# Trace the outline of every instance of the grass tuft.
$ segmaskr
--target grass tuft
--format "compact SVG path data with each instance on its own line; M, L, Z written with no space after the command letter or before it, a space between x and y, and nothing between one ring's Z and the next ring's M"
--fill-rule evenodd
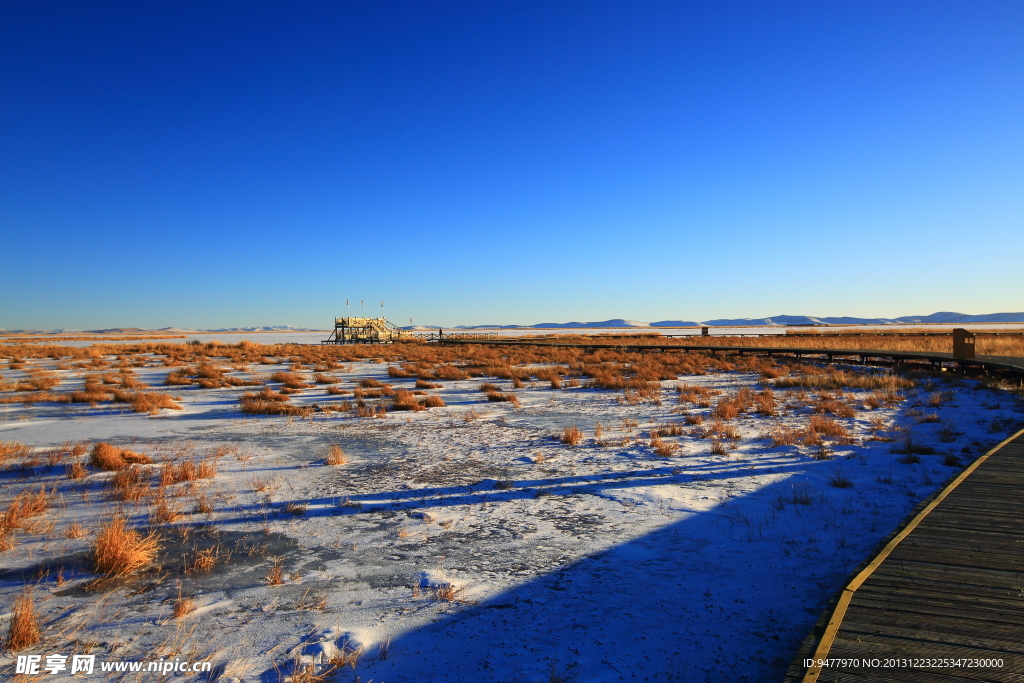
M92 562L95 571L109 577L126 576L149 564L155 559L160 544L155 532L144 536L138 531L129 527L123 517L117 516L99 530L93 547Z
M26 590L15 599L12 608L11 618L4 644L4 649L10 652L14 652L26 649L40 642L41 638L38 620L30 590Z
M90 455L90 464L98 469L106 471L118 471L126 468L133 464L152 464L152 460L148 456L114 446L108 443L101 442L94 445Z
M332 445L328 450L327 454L325 457L325 464L333 466L337 466L345 464L348 462L348 458L342 449L336 445Z
M561 442L570 446L577 446L583 440L584 436L583 432L576 424L565 428L561 436Z

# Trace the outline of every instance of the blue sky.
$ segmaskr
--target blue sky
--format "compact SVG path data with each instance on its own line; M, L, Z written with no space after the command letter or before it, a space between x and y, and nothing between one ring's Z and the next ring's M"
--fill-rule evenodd
M324 326L351 301L383 302L391 319L441 325L633 318L648 321L787 314L893 316L953 310L969 313L1024 310L1024 134L1024 4L1017 2L549 2L149 3L3 2L0 10L0 328L201 327L265 324Z

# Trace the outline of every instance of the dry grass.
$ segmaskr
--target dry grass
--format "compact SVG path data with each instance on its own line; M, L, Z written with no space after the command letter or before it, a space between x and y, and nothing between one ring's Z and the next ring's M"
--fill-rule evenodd
M309 388L311 385L306 382L301 375L293 372L278 371L272 374L270 378L271 381L280 383L284 386L290 389L302 389Z
M179 619L188 615L195 611L196 607L196 603L194 599L181 597L180 592L178 597L174 602L172 614L174 618Z
M313 413L311 408L302 408L285 404L290 400L289 396L282 392L274 392L269 386L258 392L251 392L243 394L239 399L241 407L241 412L248 414L282 415L303 416Z
M0 464L12 459L16 459L26 457L31 453L31 447L18 442L10 441L8 442L0 442Z
M828 482L830 486L843 489L853 487L853 482L846 475L840 472L834 472L828 476Z
M50 501L43 484L34 494L31 490L26 489L17 494L0 517L0 537L8 537L15 529L25 529L30 519L44 513L49 507Z
M404 389L400 389L395 392L393 401L390 408L396 411L421 411L427 407L418 400L416 396L411 391Z
M654 436L650 442L650 447L653 449L654 453L660 457L669 457L675 454L678 449L678 444L663 441L659 436Z
M218 554L218 548L209 548L196 554L192 562L187 565L186 573L203 572L212 570L216 565L219 560L226 559L227 555Z
M891 392L912 388L914 384L913 380L886 373L858 373L842 371L830 366L824 370L813 366L801 366L802 373L776 379L773 383L774 388L791 388L795 387L824 390L851 389L870 389Z
M151 492L148 475L138 465L130 465L124 469L117 471L110 481L113 498L120 501L136 503L148 496Z
M182 515L182 511L179 505L168 500L165 495L161 495L156 499L156 503L150 511L149 522L151 526L174 523L180 519Z
M28 370L26 378L16 384L15 391L36 391L43 392L48 391L61 383L60 376L55 373L39 369Z
M80 523L74 522L65 529L64 537L68 539L75 539L83 537L88 532Z
M445 407L445 403L441 397L436 395L431 395L422 399L422 403L428 408L441 407Z
M773 416L777 414L778 406L773 392L769 387L753 396L754 409L757 413L768 416Z
M116 471L124 469L133 464L149 464L153 462L149 457L129 450L120 448L108 443L101 442L94 445L90 454L90 464L95 468L106 471Z
M168 486L183 482L212 478L217 474L217 467L215 461L210 458L205 458L200 460L190 457L176 464L171 463L164 465L161 471L161 486Z
M812 415L810 422L809 429L814 432L822 436L835 437L842 437L846 438L850 437L848 430L842 425L835 420L819 415Z
M357 406L354 411L355 417L380 418L387 418L387 407L383 405L370 406L372 405L363 405L361 406Z
M797 444L801 436L801 430L796 429L782 425L778 425L772 429L769 435L772 447L783 446L788 446Z
M74 480L83 478L88 475L88 471L80 461L75 461L65 466L65 474L68 479Z
M581 443L584 437L584 432L575 424L564 429L561 436L561 442L570 446L576 446Z
M213 504L205 494L201 494L196 500L195 503L194 512L201 514L211 514L214 510Z
M265 580L266 580L267 585L274 586L283 585L285 582L283 568L284 558L278 557L273 560L271 568Z
M490 392L486 393L488 401L495 402L509 402L516 406L520 406L520 404L517 394L510 392L504 393L500 392Z
M725 396L719 399L715 407L711 412L711 416L723 420L729 420L735 418L748 411L754 406L757 396L751 389L744 387L737 394L729 396ZM762 396L761 400L766 403L769 399ZM770 400L774 404L773 396Z
M92 563L94 571L109 577L126 576L149 564L155 559L159 545L159 540L155 533L144 535L138 531L129 527L123 517L117 516L100 529L93 546Z
M14 652L26 649L40 642L41 638L38 619L30 590L26 590L15 599L12 608L12 614L4 644L4 650Z
M158 414L161 409L179 410L183 410L183 407L176 403L171 396L157 392L145 392L139 391L131 395L130 403L133 411L139 413Z
M453 584L445 582L431 587L431 596L434 601L454 603L454 602L469 603L465 596L466 587L457 587Z
M332 445L328 450L325 459L325 464L333 466L345 465L348 461L348 458L340 447L336 445Z

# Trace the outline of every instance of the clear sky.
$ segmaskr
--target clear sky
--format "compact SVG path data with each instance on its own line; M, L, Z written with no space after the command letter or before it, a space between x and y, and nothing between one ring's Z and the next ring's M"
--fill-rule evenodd
M48 2L6 0L0 4L0 328L197 327L274 324L323 327L351 301L384 302L389 318L425 324L532 323L622 317L646 321L788 314L894 316L950 310L971 313L1024 310L1024 3L982 1L544 2Z

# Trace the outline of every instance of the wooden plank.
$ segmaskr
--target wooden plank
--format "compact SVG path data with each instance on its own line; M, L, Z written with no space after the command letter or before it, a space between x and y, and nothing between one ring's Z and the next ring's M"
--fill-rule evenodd
M1024 525L1024 476L1024 437L1024 429L973 462L916 515L844 589L812 657L817 659L865 649L865 641L872 643L867 651L918 652L918 656L939 657L942 650L970 658L989 651L1013 658L1013 666L1024 665L1024 600L1014 599L1012 591L1024 589L1024 555L1022 529ZM976 672L912 672L896 670L877 674L880 680L1022 680L1013 672L980 675ZM839 673L815 665L808 668L802 681L840 680ZM972 594L985 599L972 601Z

